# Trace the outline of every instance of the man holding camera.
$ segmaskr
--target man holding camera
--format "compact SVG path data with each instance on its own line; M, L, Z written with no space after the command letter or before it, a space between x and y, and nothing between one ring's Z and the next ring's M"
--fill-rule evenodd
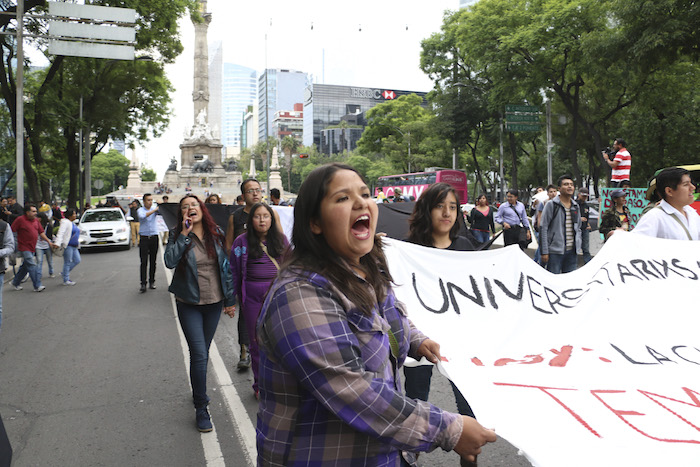
M602 153L604 161L612 168L611 188L619 188L623 181L630 181L631 157L629 152L626 148L626 142L621 138L616 138L614 141L612 151L608 148L604 151ZM614 153L614 158L610 158Z

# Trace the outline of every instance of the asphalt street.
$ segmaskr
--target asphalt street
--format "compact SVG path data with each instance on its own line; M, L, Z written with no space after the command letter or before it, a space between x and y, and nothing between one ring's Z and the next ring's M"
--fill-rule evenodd
M252 389L252 373L236 371L239 350L235 320L222 315L211 354L208 382L214 432L201 434L196 430L188 373L188 352L173 309L174 303L167 289L168 280L161 256L158 261L156 280L157 289L139 295L139 261L137 248L126 251L82 252L82 262L70 275L77 284L72 287L62 286L60 276L51 280L44 264L44 292L34 293L30 283L20 292L6 283L4 289L2 324L0 335L0 412L13 449L13 466L244 466L253 465L255 455L254 434L257 406ZM529 462L503 439L487 447L479 458L479 466L530 466ZM447 379L434 372L430 401L446 410L456 411L454 397ZM459 466L459 456L439 450L421 455L419 461L423 466ZM61 271L62 258L53 258L56 271Z

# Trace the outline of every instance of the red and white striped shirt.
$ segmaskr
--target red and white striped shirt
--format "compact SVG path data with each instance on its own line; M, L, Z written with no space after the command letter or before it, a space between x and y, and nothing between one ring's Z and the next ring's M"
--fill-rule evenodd
M631 158L630 154L626 148L622 148L617 152L615 156L614 161L619 161L618 166L612 169L612 176L611 180L616 182L620 182L624 180L630 180Z

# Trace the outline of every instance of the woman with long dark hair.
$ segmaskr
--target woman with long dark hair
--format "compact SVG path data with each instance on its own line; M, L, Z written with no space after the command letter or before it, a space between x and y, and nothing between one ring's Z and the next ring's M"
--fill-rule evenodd
M180 200L177 225L169 237L164 256L166 266L171 269L175 269L169 291L175 295L179 321L189 346L190 354L190 376L196 413L196 423L200 432L210 432L213 428L207 408L209 400L206 390L206 376L209 350L223 308L225 313L233 318L235 301L228 259L224 246L225 240L224 235L209 213L206 207L196 195L188 194Z
M456 192L452 186L446 183L436 183L425 189L416 203L412 214L409 220L409 242L429 247L461 251L475 251L474 245L465 237L459 236L459 228L458 217L462 215ZM404 367L406 396L413 398L427 401L429 395L433 366L428 364ZM456 401L459 414L474 417L473 411L464 397L454 384L451 382Z
M495 226L493 216L493 211L489 205L486 195L482 193L479 196L476 201L476 206L471 211L468 218L471 228L471 232L477 241L481 244L488 242L492 234L495 234Z
M230 263L234 286L240 305L240 311L242 315L250 337L250 344L249 351L251 356L254 379L253 388L256 398L258 397L258 375L259 353L255 329L257 321L265 296L283 261L285 252L288 246L288 241L277 224L272 208L266 204L261 202L253 205L248 216L248 231L235 238L230 255Z
M396 300L380 239L376 234L378 209L366 184L356 170L344 164L332 163L314 169L303 182L295 204L292 240L294 248L271 287L258 320L257 333L260 349L259 387L260 391L257 432L258 465L321 465L331 460L338 465L408 465L400 452L430 451L438 447L454 451L472 460L486 442L495 441L496 435L471 418L444 411L426 402L410 399L403 394L398 373L408 355L418 359L425 356L434 363L440 358L439 345L418 331L407 317L404 305Z

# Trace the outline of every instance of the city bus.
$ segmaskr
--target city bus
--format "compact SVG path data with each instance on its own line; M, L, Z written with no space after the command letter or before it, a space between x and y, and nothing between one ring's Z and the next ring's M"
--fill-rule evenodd
M460 205L468 202L467 179L466 174L462 171L449 169L433 168L428 168L423 172L407 174L384 176L378 178L375 188L375 197L378 195L380 187L388 199L393 196L395 188L400 188L404 196L412 196L417 200L423 191L431 184L439 182L444 182L453 186L458 196Z

